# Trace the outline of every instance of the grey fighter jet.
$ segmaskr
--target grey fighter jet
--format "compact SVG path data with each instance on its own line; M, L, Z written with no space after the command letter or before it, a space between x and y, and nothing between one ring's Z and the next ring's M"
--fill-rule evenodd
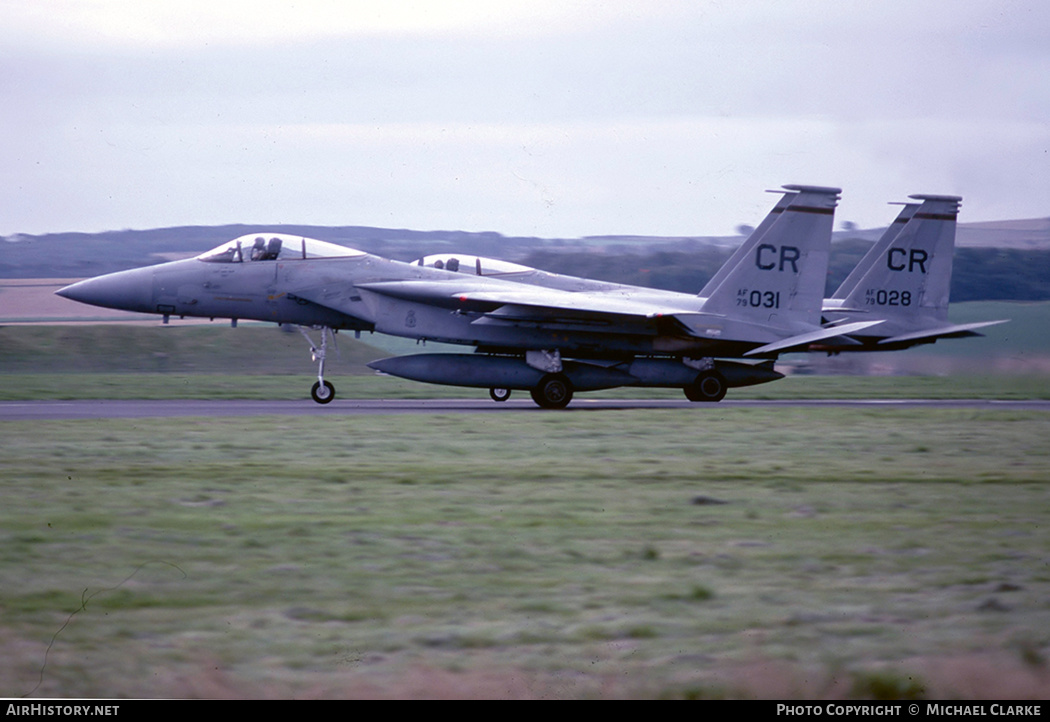
M824 318L831 323L853 322L868 318L880 318L884 322L854 334L850 337L861 344L838 345L832 339L815 343L811 349L833 352L850 351L897 350L946 338L980 336L977 329L1006 322L1001 320L952 325L948 320L949 297L958 211L962 200L957 196L915 194L908 197L922 203L906 203L895 220L823 306Z
M532 286L490 274L399 262L321 241L277 234L248 234L192 259L110 274L80 282L57 291L62 296L100 306L172 316L247 319L297 325L310 342L319 371L311 396L321 404L334 399L334 387L324 379L325 353L334 330L369 331L476 347L473 354L426 354L385 359L369 365L387 373L433 383L488 388L494 399L504 400L512 389L528 390L538 405L552 409L567 406L575 391L630 386L682 388L692 401L718 401L730 387L762 383L783 377L771 367L775 353L805 347L818 342L852 345L849 335L880 323L880 319L821 326L821 304L838 189L787 185L772 215L720 272L718 285L702 296L612 284L553 287ZM314 345L305 328L320 329L321 343Z

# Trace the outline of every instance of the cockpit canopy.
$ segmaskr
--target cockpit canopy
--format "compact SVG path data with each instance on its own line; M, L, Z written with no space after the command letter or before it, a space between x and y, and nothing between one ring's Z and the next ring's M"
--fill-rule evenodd
M529 267L510 262L483 257L461 254L446 254L429 255L415 261L412 264L474 275L487 276L526 272L534 270Z
M286 234L248 234L228 242L196 257L201 261L221 263L234 263L277 260L296 260L316 258L348 257L366 255L362 251L322 241Z

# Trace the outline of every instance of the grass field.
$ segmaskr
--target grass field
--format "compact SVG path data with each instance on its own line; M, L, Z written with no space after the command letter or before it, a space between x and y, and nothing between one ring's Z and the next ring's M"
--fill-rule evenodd
M772 697L1045 698L1050 695L1050 415L1038 412L878 408L749 409L703 404L679 410L330 417L184 418L0 423L0 695L42 697L495 697L499 698ZM103 398L306 398L314 370L302 337L246 324L235 330L221 327L53 326L0 327L0 400ZM1050 398L1050 376L1031 374L954 376L800 376L730 393L729 398ZM343 336L329 371L341 398L484 397L485 391L433 386L372 375L363 363L413 346L377 349ZM1045 342L1014 331L994 341L1030 373ZM680 390L620 389L600 396L681 398ZM1043 303L1018 328L1035 328L1049 307Z
M5 696L334 697L1046 697L1050 690L1050 526L1047 522L1050 418L1043 413L948 410L731 409L567 413L314 418L186 419L3 423L0 471L4 489L0 575L0 678Z

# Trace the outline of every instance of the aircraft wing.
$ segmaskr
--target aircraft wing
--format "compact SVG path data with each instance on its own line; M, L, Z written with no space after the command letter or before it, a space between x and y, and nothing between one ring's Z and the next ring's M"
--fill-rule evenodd
M979 322L964 324L955 324L903 334L882 339L878 343L878 345L895 344L904 342L925 341L934 341L940 338L952 338L983 335L975 332L979 328L1005 323L1007 319L1001 320Z
M519 285L513 288L492 288L490 284L476 286L469 282L452 284L446 281L411 281L378 282L358 284L359 289L405 300L451 307L472 307L482 310L502 307L533 308L542 316L546 312L605 314L650 319L683 311L683 309L670 309L659 304L631 299L621 294L611 294L564 291L543 287Z

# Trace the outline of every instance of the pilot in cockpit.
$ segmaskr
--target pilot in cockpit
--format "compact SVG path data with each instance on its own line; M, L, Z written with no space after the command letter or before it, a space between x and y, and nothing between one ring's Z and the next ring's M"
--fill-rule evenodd
M263 237L257 237L254 240L250 255L250 261L259 261L276 260L280 252L282 242L280 238L271 238L268 243Z

